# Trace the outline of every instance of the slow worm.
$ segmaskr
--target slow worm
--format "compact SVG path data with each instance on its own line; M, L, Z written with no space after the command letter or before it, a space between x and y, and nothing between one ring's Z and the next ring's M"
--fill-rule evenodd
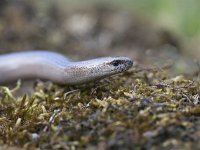
M53 52L47 51L29 51L27 52L20 52L0 55L0 84L9 82L14 81L20 79L29 79L36 78L50 80L56 83L73 85L80 84L101 79L105 77L109 76L126 71L132 66L133 62L130 58L124 57L104 57L88 60L75 62L71 61L67 58L61 54Z

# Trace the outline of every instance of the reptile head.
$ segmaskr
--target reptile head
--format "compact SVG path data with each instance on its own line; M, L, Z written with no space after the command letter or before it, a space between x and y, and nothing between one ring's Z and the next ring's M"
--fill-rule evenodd
M83 83L91 81L93 81L104 78L108 76L109 76L123 72L129 69L133 65L133 61L129 58L125 57L101 57L103 58L98 58L90 60L78 62L73 63L73 65L71 64L72 67L69 69L67 69L71 71L67 73L71 79L71 84L76 84Z
M107 74L109 75L115 74L123 72L127 70L131 67L132 67L133 63L133 62L130 58L124 57L109 57L108 59L107 57L107 62L105 64L105 73L109 73Z

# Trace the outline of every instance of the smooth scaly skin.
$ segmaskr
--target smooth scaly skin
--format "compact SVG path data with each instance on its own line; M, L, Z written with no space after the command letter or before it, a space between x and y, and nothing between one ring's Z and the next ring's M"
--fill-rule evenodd
M123 72L127 70L132 66L133 62L132 60L126 57L104 57L83 61L76 62L72 62L64 56L58 53L46 51L31 51L27 52L21 52L8 54L0 55L0 83L5 83L13 81L20 79L29 79L36 78L50 80L57 83L62 84L66 84L73 85L85 83L90 81L94 81L115 74Z

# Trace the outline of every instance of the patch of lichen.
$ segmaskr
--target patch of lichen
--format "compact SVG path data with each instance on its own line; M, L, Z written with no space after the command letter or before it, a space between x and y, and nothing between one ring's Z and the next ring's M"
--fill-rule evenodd
M199 101L199 80L194 80L181 76L172 77L168 76L167 69L157 69L159 68L144 69L138 67L126 73L103 80L98 82L80 86L62 86L51 83L38 82L34 89L34 93L30 96L24 95L17 98L13 96L13 92L19 90L20 86L14 89L10 89L6 87L1 87L0 98L0 141L1 145L14 145L19 147L28 148L56 149L60 148L71 149L76 148L80 149L85 148L97 148L101 149L112 148L122 149L139 148L150 148L154 149L165 148L188 148L199 147L193 143L198 143L198 139L200 135L198 130L200 110Z

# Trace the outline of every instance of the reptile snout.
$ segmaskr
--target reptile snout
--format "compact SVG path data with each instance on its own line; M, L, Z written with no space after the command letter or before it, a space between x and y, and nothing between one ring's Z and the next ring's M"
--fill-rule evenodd
M130 67L128 68L132 67L133 63L133 61L132 60L128 60L127 63L127 67Z
M127 70L132 67L133 63L133 61L129 58L127 58L124 64L125 66L125 70Z

